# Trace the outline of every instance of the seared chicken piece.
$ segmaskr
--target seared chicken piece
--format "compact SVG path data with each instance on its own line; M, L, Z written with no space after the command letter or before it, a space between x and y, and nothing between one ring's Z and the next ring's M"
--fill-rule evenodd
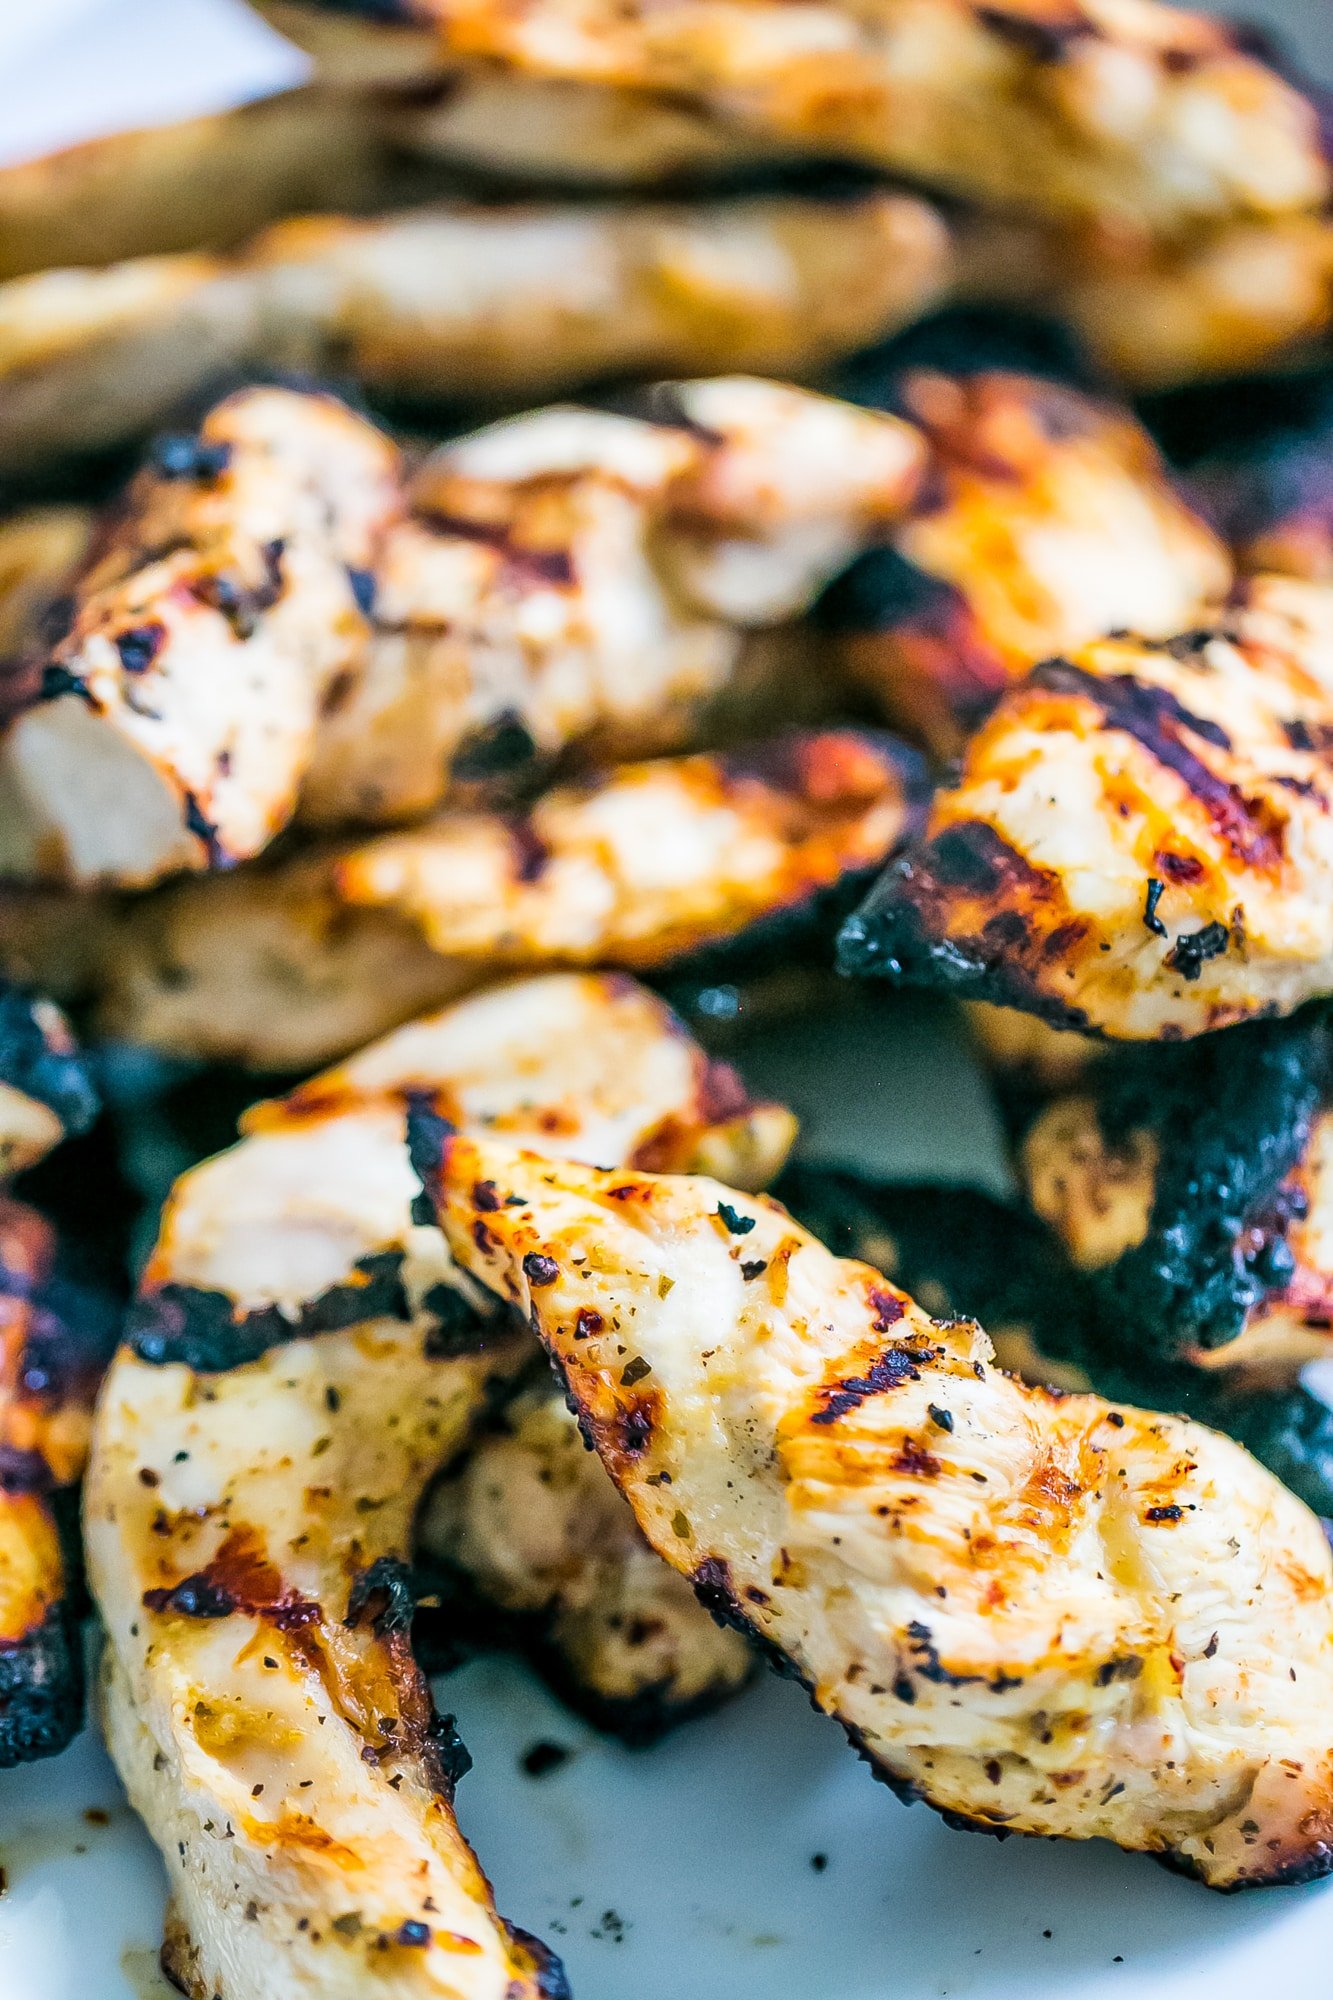
M1122 1050L1100 1063L1084 1089L1055 1098L1030 1124L1016 1151L1020 1180L1034 1212L1049 1224L1086 1280L1095 1309L1083 1331L1089 1367L1099 1355L1127 1371L1180 1364L1269 1381L1291 1381L1305 1362L1333 1354L1333 1263L1328 1252L1333 1132L1326 1023L1318 1010L1289 1022L1262 1023L1176 1048Z
M0 982L0 1182L34 1165L65 1138L87 1131L98 1111L97 1093L62 1012L51 1002Z
M169 1205L138 1321L103 1390L85 1512L90 1575L110 1639L105 1695L111 1751L172 1872L173 1908L165 1962L194 2000L432 1994L467 2000L529 2000L563 1991L538 1948L503 1924L452 1816L452 1785L467 1759L437 1716L410 1649L412 1520L428 1479L454 1455L484 1408L487 1386L529 1354L526 1333L473 1308L485 1296L452 1268L435 1229L411 1222L414 1182L403 1145L405 1098L425 1086L467 1122L575 1153L684 1163L720 1154L746 1172L776 1168L785 1146L762 1107L750 1107L734 1076L711 1067L662 1004L621 978L559 977L506 988L402 1032L253 1117L239 1146L186 1176Z
M331 685L367 642L358 584L397 505L396 454L382 434L328 396L262 389L240 392L213 409L198 435L163 439L78 587L69 630L44 665L34 659L31 687L0 742L0 873L89 884L146 885L173 871L221 866L258 852L289 818L310 756L320 707Z
M990 1343L972 1322L936 1323L869 1265L839 1261L776 1205L706 1181L579 1168L454 1135L422 1117L411 1127L415 1157L456 1259L531 1320L564 1372L585 1429L653 1544L726 1617L770 1643L892 1783L972 1825L1077 1838L1100 1836L1165 1857L1218 1889L1311 1878L1332 1866L1333 1558L1316 1519L1232 1442L1184 1420L1028 1388L994 1368Z
M1206 220L1317 208L1330 190L1316 107L1243 48L1236 33L1202 15L1132 0L1016 0L999 10L968 0L886 0L861 11L826 0L794 10L765 1L673 0L667 6L614 8L602 0L530 0L504 9L491 0L410 0L387 25L380 8L365 4L367 42L401 40L400 21L436 27L436 69L487 61L531 78L589 83L646 96L650 119L663 98L697 109L763 150L787 147L860 161L997 206L1097 219L1167 236ZM292 6L281 7L282 25L325 51L326 73L336 73L357 45L341 22L336 43L324 28L330 8Z
M258 1069L299 1069L344 1052L421 1010L509 973L562 965L611 965L656 972L688 966L715 972L785 958L800 939L825 939L866 878L920 822L925 786L920 764L892 738L844 730L791 736L738 753L629 765L541 797L526 815L452 812L416 829L315 856L181 884L131 906L109 931L94 980L101 1031L171 1053L232 1061Z
M0 170L0 281L53 267L105 263L238 241L277 216L323 203L362 208L390 193L392 181L374 100L360 90L309 88L267 98L226 112L106 136Z
M918 370L900 383L898 405L924 432L931 452L930 469L906 518L831 587L820 608L823 625L837 629L846 663L891 717L946 755L953 754L1006 686L1041 660L1118 629L1163 638L1186 628L1231 582L1231 566L1224 547L1172 488L1149 434L1127 413L1064 386L1032 377L987 372L957 379Z
M0 470L22 473L56 457L139 437L227 369L286 368L353 378L382 393L438 402L548 393L609 375L703 374L722 366L784 375L814 372L832 359L882 337L935 303L952 275L949 233L935 210L914 197L873 189L855 199L815 201L791 197L715 200L702 204L483 208L455 203L369 219L319 214L281 223L232 256L187 255L137 260L103 269L51 269L0 288Z
M361 677L352 676L321 722L301 815L315 825L412 819L473 777L491 785L576 741L585 755L618 756L684 746L723 697L742 710L763 705L770 667L747 631L775 626L803 611L821 586L906 506L923 470L920 437L899 419L765 380L728 376L655 390L659 421L573 408L549 408L488 428L432 455L412 483L410 517L388 535L376 578L375 635Z
M656 1742L669 1729L728 1700L751 1678L756 1656L741 1634L715 1626L689 1586L649 1548L552 1381L520 1391L454 1476L441 1483L428 1499L418 1531L428 1582L443 1598L439 1613L424 1613L427 1645L437 1623L448 1646L460 1618L481 1637L508 1637L530 1656L558 1694L593 1723L635 1746Z
M83 1472L97 1382L115 1338L119 1316L115 1304L61 1268L54 1229L35 1209L0 1194L0 1768L56 1753L79 1731L83 1721L83 1671L77 1617L71 1598L55 1501Z
M950 988L963 995L1017 1005L1058 1024L1129 1039L1179 1039L1259 1015L1286 1012L1333 987L1333 786L1326 745L1333 739L1333 593L1302 580L1254 578L1196 628L1160 644L1114 637L1045 663L1009 691L966 748L958 781L937 793L923 841L889 871L841 937L843 969Z

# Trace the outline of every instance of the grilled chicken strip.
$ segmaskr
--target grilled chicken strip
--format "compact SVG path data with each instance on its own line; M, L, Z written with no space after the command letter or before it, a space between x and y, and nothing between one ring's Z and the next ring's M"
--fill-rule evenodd
M168 1207L137 1320L103 1392L85 1510L90 1575L110 1638L105 1694L111 1751L171 1870L174 1914L165 1955L173 1977L195 1998L448 1994L467 2000L533 2000L565 1991L535 1946L496 1918L487 1885L452 1819L452 1782L467 1762L435 1712L410 1648L411 1588L404 1560L425 1483L456 1451L484 1408L488 1383L528 1355L527 1335L494 1317L449 1263L436 1230L411 1222L414 1183L403 1144L405 1095L426 1086L464 1122L577 1153L682 1163L718 1156L760 1176L780 1164L791 1120L748 1103L733 1074L710 1065L662 1004L623 979L567 976L507 987L405 1030L252 1117L239 1146L184 1177Z
M452 812L414 830L309 857L176 885L131 906L105 933L94 977L100 1031L168 1052L275 1070L307 1068L501 974L565 965L610 965L659 973L680 967L728 968L782 960L797 943L827 936L866 878L920 820L925 786L919 763L891 738L846 730L796 735L737 753L629 765L546 795L525 815Z
M31 1206L0 1194L0 1768L56 1753L71 1740L83 1723L83 1669L77 1617L62 1547L64 1521L58 1509L83 1471L97 1382L114 1341L119 1317L116 1302L70 1272L50 1223Z
M556 1385L549 1380L520 1391L453 1476L440 1484L427 1502L418 1530L428 1580L443 1598L440 1613L424 1613L427 1638L439 1622L447 1646L460 1620L483 1638L509 1638L531 1657L559 1696L595 1724L635 1746L651 1744L673 1727L728 1700L750 1680L757 1656L741 1635L714 1624L688 1585L649 1548L596 1457L589 1454Z
M1127 1039L1179 1039L1260 1015L1287 1012L1333 985L1333 842L1327 745L1333 714L1333 599L1323 586L1272 576L1252 579L1198 627L1162 644L1110 638L1044 664L1009 691L967 747L958 781L937 794L923 841L890 870L842 934L842 962L846 970L951 988L963 995L1019 1006L1058 1024Z
M585 1429L653 1544L718 1611L770 1643L892 1783L973 1825L1079 1838L1099 1836L1165 1857L1218 1889L1309 1878L1333 1865L1328 1708L1333 1659L1327 1607L1333 1564L1317 1520L1233 1443L1186 1421L1027 1388L994 1368L990 1343L974 1323L937 1324L869 1265L839 1261L777 1206L708 1181L582 1169L454 1135L422 1118L413 1127L414 1156L459 1263L531 1318L565 1373ZM481 1183L499 1199L483 1210L472 1192Z
M197 436L167 438L159 445L76 592L69 633L13 694L14 717L0 742L0 873L92 884L146 885L173 871L223 865L258 852L290 816L311 752L321 701L367 639L357 586L399 501L394 450L379 432L331 398L282 390L249 390L216 405Z
M588 83L649 99L680 101L765 150L778 146L854 160L1004 208L1105 220L1163 235L1180 234L1204 220L1318 208L1330 182L1314 105L1243 48L1235 32L1201 15L1132 0L1018 0L1000 12L965 0L883 0L871 11L818 3L793 12L763 0L725 7L712 0L680 0L653 9L535 0L501 9L493 0L412 0L398 15L436 31L436 69L490 62L527 77ZM342 22L337 43L324 28L331 8L282 5L282 24L324 55L329 73L356 47ZM392 39L400 30L368 4L366 39Z
M952 755L1005 688L1038 661L1119 629L1161 638L1185 629L1231 582L1231 564L1223 545L1172 489L1156 446L1129 413L1040 378L987 372L959 379L917 370L897 386L898 407L924 431L932 456L914 505L886 540L835 581L820 606L822 623L839 631L847 664L893 718L946 755Z
M0 472L29 473L55 457L136 439L227 369L283 368L354 378L374 391L436 403L559 392L607 375L704 374L719 367L804 375L916 318L942 295L952 272L950 234L936 210L915 197L872 189L853 199L735 198L690 205L483 207L454 203L366 219L320 213L280 223L229 257L199 254L139 259L102 268L48 270L0 287Z
M571 408L549 408L491 427L433 454L412 482L410 517L387 535L376 581L375 634L364 665L322 719L300 809L309 824L417 819L449 791L525 775L575 741L586 759L678 748L712 730L722 704L753 713L789 700L780 678L798 641L746 639L803 611L821 586L905 507L923 469L920 437L899 419L761 379L731 376L664 387L652 393L659 421ZM801 658L809 679L819 678L819 663Z
M55 267L102 263L236 242L278 216L324 203L363 208L386 197L393 184L373 100L361 90L309 88L277 95L221 113L114 134L0 169L0 281Z

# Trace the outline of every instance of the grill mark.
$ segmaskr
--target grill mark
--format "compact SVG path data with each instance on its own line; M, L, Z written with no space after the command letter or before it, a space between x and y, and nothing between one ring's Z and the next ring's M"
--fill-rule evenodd
M237 1612L260 1618L282 1630L295 1630L321 1621L321 1606L291 1590L262 1549L255 1531L243 1527L231 1532L208 1564L172 1585L143 1592L143 1607L156 1613L198 1619L219 1619Z
M568 549L534 549L515 542L504 525L478 522L437 509L421 509L415 517L440 535L476 543L495 550L516 575L527 581L562 589L573 589L578 584L578 575Z
M1283 860L1282 826L1262 800L1248 799L1238 786L1215 775L1185 740L1189 735L1225 751L1233 749L1230 738L1216 723L1192 714L1172 693L1129 675L1097 676L1061 658L1039 664L1028 684L1052 693L1084 698L1099 710L1107 726L1129 735L1161 765L1179 776L1207 813L1216 831L1238 860L1249 866L1276 869Z
M875 1396L891 1391L908 1382L921 1379L917 1362L925 1356L915 1356L906 1348L895 1346L888 1349L873 1362L864 1375L846 1377L831 1385L823 1385L818 1392L823 1399L823 1407L811 1415L810 1422L816 1425L831 1425Z

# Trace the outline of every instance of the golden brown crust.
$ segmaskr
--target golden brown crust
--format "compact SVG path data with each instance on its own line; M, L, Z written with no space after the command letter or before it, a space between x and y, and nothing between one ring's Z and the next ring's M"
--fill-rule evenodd
M967 0L887 0L867 16L832 4L792 11L757 0L729 8L709 0L675 0L669 6L613 8L606 0L533 0L503 7L494 0L412 0L395 25L366 27L366 39L417 49L412 29L435 26L439 66L490 59L537 78L592 81L615 90L681 96L760 148L782 145L864 161L998 206L1113 219L1132 230L1177 233L1203 218L1314 209L1329 191L1316 107L1243 48L1233 32L1200 14L1128 0L1017 0L995 9ZM322 23L320 9L306 9L313 27Z
M841 641L849 666L893 719L946 755L953 754L1003 689L1039 661L1117 629L1163 638L1184 628L1227 589L1232 572L1225 548L1173 489L1153 440L1126 410L1038 378L988 372L958 379L920 370L905 377L895 399L925 435L930 454L927 474L901 526L824 600L825 622L847 627Z
M1130 1039L1180 1038L1259 1015L1287 1012L1333 983L1331 724L1333 601L1325 587L1269 576L1251 581L1197 629L1156 646L1130 638L1106 640L1042 665L1010 691L967 747L958 782L937 794L924 843L891 872L843 935L847 968L947 986L968 996L1021 1006L1058 1024Z

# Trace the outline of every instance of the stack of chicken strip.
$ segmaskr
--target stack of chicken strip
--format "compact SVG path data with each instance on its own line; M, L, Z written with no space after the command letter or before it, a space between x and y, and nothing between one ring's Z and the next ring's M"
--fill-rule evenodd
M97 1407L83 1517L90 1582L106 1631L100 1708L111 1752L170 1874L165 1969L193 2000L320 1994L559 2000L565 1979L545 1948L501 1917L453 1812L467 1758L424 1670L498 1636L593 1721L639 1743L739 1690L761 1655L798 1676L888 1783L970 1827L1118 1841L1225 1888L1309 1879L1333 1866L1333 1559L1306 1500L1333 1514L1333 1435L1302 1373L1327 1344L1328 843L1333 617L1300 523L1225 544L1131 412L1106 396L891 343L844 374L873 409L803 386L947 300L1053 311L1113 373L1141 385L1246 365L1320 338L1333 306L1332 182L1318 102L1230 30L1151 0L878 0L875 8L421 0L393 9L274 0L267 11L315 54L317 82L279 102L0 177L0 487L46 482L61 459L157 437L110 508L55 500L0 521L0 972L51 993L151 1079L221 1064L314 1076L244 1114L238 1141L175 1183ZM772 968L799 985L837 951L844 967L963 995L997 1075L1025 1208L785 1164L796 1121L706 1054L635 976L736 994ZM102 1349L62 1374L52 1242L8 1199L0 1585L0 1761L57 1748L79 1719L70 1603L46 1489L78 1478ZM428 447L292 372L356 384L401 416L593 390ZM49 1101L14 1078L10 1170L60 1135ZM192 197L225 159L235 186Z

